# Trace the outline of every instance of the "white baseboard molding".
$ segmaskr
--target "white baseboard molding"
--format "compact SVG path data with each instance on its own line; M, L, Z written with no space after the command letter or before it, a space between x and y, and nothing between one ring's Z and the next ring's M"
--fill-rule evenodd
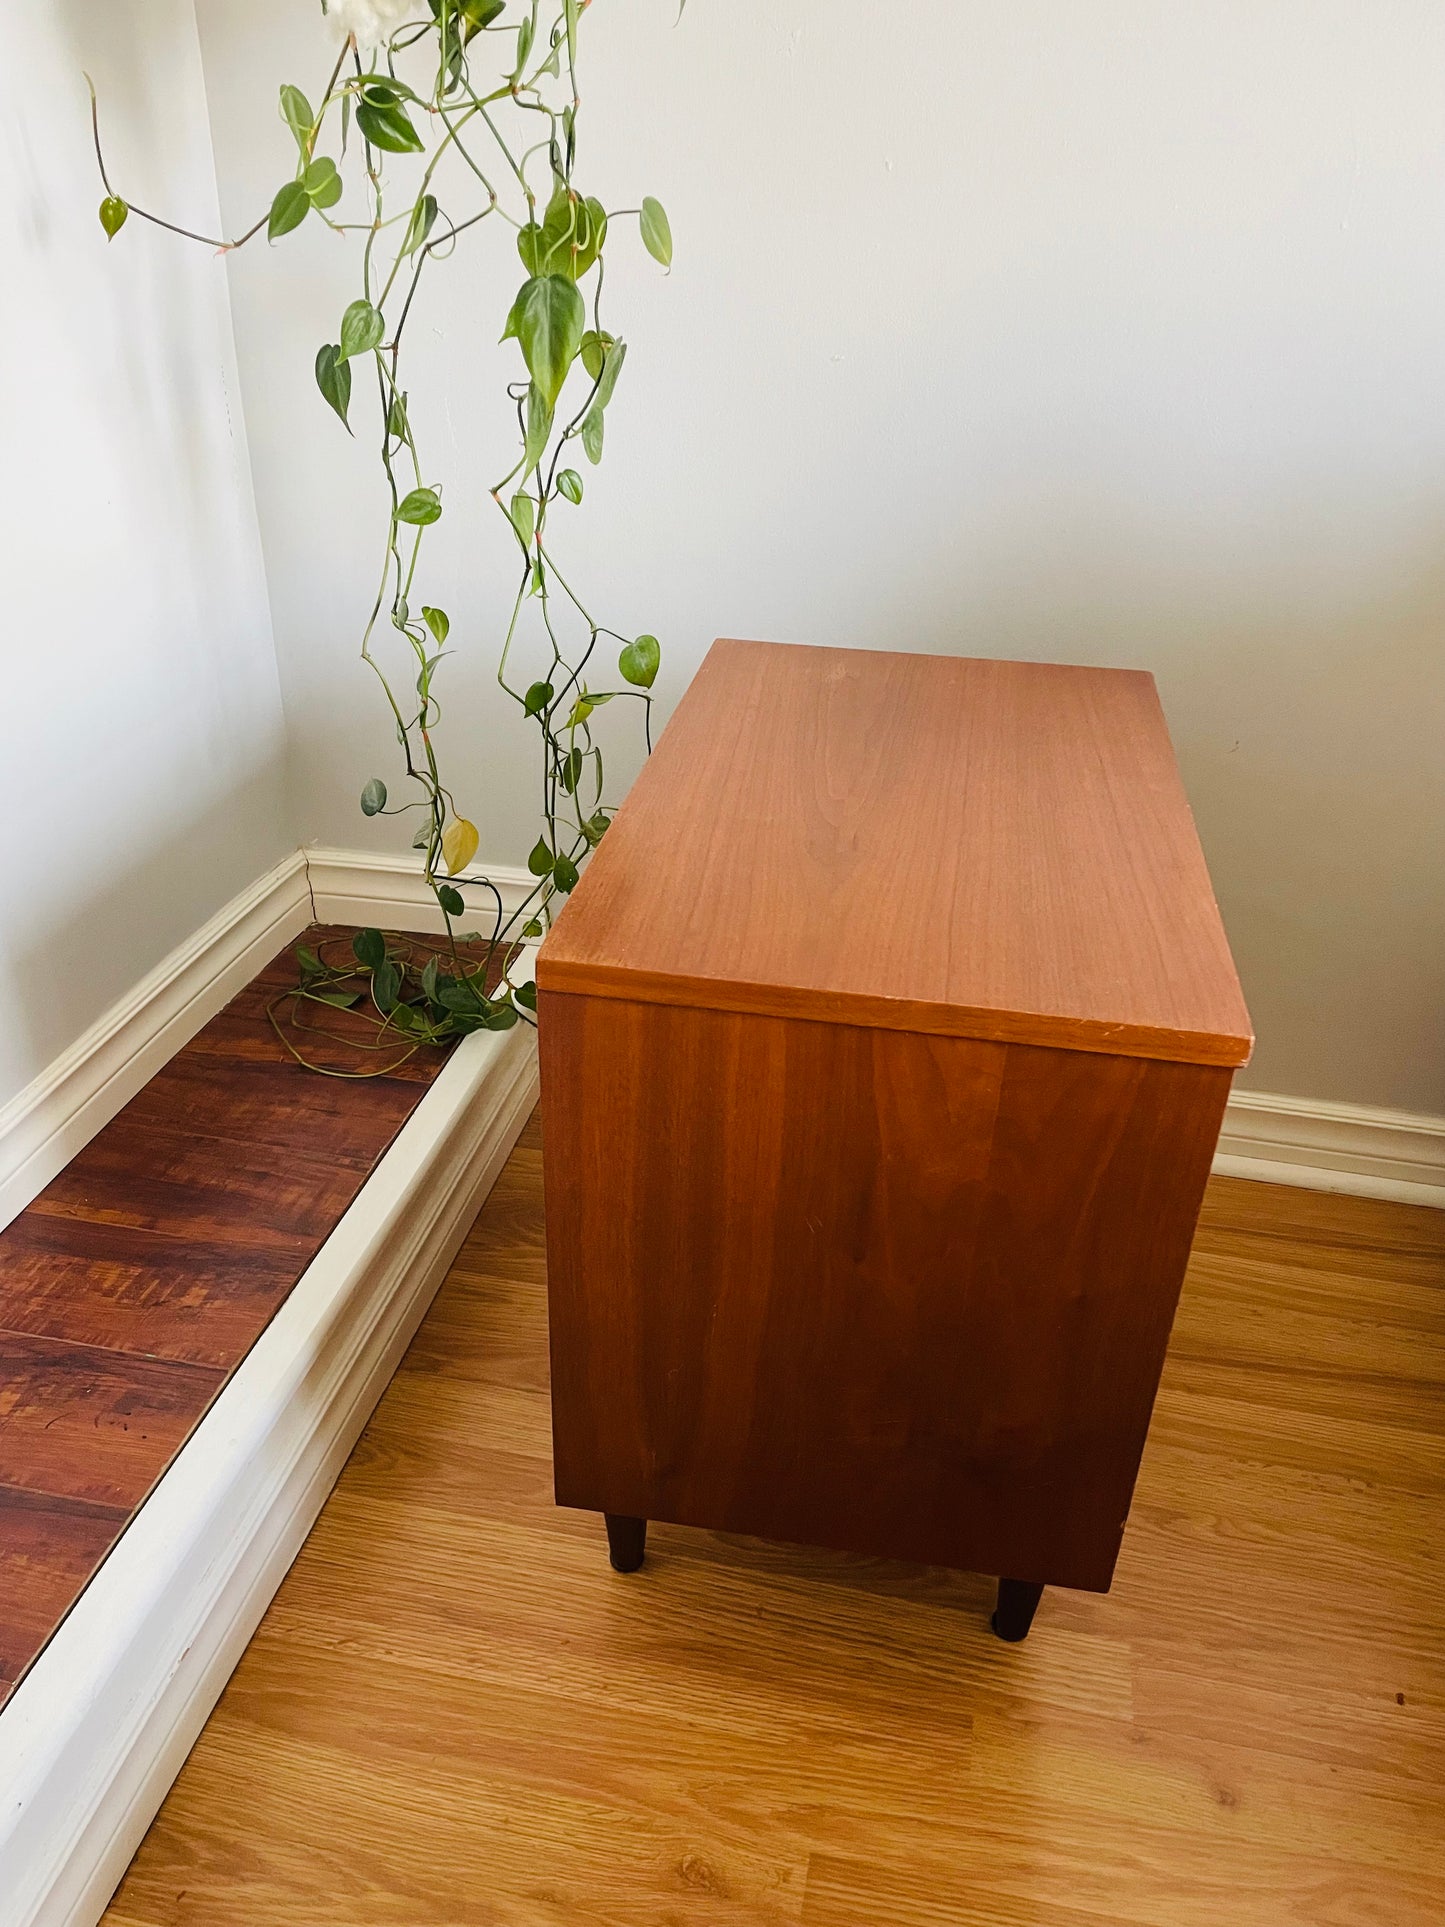
M1216 1174L1348 1194L1445 1208L1445 1118L1239 1090L1231 1096L1213 1168Z
M409 853L382 854L312 845L303 850L318 920L424 932L442 932L446 922L424 877L421 855ZM472 866L491 879L498 892L504 914L510 916L539 891L539 880L522 867L500 865ZM495 908L487 894L473 886L467 891L468 910L467 927L489 932Z
M190 1038L237 993L278 950L307 926L313 914L304 858L296 851L242 892L166 958L0 1111L0 1228L9 1223Z
M314 1520L537 1097L535 1037L529 1026L508 1033L476 1033L461 1042L357 1198L0 1715L0 1915L5 1927L93 1927Z
M444 926L416 853L379 853L315 846L292 854L230 903L141 982L0 1111L0 1228L9 1223L180 1047L312 919L429 932ZM1219 1174L1445 1207L1445 1119L1240 1090L1231 1097L1214 1167ZM524 904L538 886L520 866L489 866L508 916ZM486 925L480 893L471 892L478 924Z
M152 1076L276 954L315 920L439 932L445 923L423 877L420 856L316 848L293 853L248 887L166 958L0 1111L0 1229L11 1222ZM538 883L525 869L496 865L491 871L508 915L526 902ZM490 927L484 896L472 891L479 926Z

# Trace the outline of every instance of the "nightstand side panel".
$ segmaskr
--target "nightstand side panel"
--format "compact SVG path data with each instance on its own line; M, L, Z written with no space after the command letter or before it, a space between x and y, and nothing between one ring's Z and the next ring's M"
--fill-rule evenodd
M542 991L540 998L556 1495L562 1504L1100 1590L1110 1583L1231 1072L1215 1067Z

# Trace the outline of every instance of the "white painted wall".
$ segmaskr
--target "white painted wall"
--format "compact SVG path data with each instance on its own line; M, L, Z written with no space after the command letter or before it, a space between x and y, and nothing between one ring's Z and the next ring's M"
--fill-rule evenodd
M599 0L584 18L587 181L613 206L656 192L670 208L679 248L671 282L619 246L609 288L632 352L610 422L608 455L577 523L576 571L620 630L655 629L668 649L660 693L673 701L715 633L1139 665L1157 673L1261 1038L1246 1084L1309 1096L1445 1113L1445 89L1445 11L1425 0L921 1L888 10L856 0L693 0L675 31L676 0ZM353 649L375 579L380 509L367 449L348 443L312 391L311 360L353 289L339 244L317 229L230 261L231 286L303 834L336 843L396 841L396 826L363 823L353 800L366 775L396 773L384 714ZM448 501L426 594L450 607L459 645L444 741L488 853L516 861L532 842L530 741L488 692L505 556L484 496L508 439L493 345L519 273L506 234L487 232L434 283L413 402ZM297 0L199 0L222 201L232 225L253 219L290 168L289 138L272 114L280 80L318 89L328 58L323 27Z
M114 180L136 198L211 230L219 217L198 44L190 0L4 2L5 59L0 67L0 253L6 264L0 311L0 411L5 443L0 559L4 583L0 641L0 760L5 790L0 829L0 1104L14 1094L179 941L294 844L283 820L283 734L269 616L236 380L224 268L213 255L131 222L109 248L101 230L83 68L100 88Z

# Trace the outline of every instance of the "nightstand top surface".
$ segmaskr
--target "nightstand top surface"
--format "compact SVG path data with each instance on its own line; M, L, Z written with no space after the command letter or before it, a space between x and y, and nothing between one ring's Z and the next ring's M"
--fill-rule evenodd
M543 947L537 971L541 989L1228 1066L1247 1061L1251 1027L1151 675L1140 671L724 640L714 644Z

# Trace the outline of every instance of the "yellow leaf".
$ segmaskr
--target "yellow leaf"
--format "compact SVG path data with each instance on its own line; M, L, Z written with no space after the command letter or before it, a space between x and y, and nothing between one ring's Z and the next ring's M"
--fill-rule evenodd
M455 875L469 864L478 849L479 834L474 824L466 819L457 817L448 826L442 838L442 851L449 875Z

